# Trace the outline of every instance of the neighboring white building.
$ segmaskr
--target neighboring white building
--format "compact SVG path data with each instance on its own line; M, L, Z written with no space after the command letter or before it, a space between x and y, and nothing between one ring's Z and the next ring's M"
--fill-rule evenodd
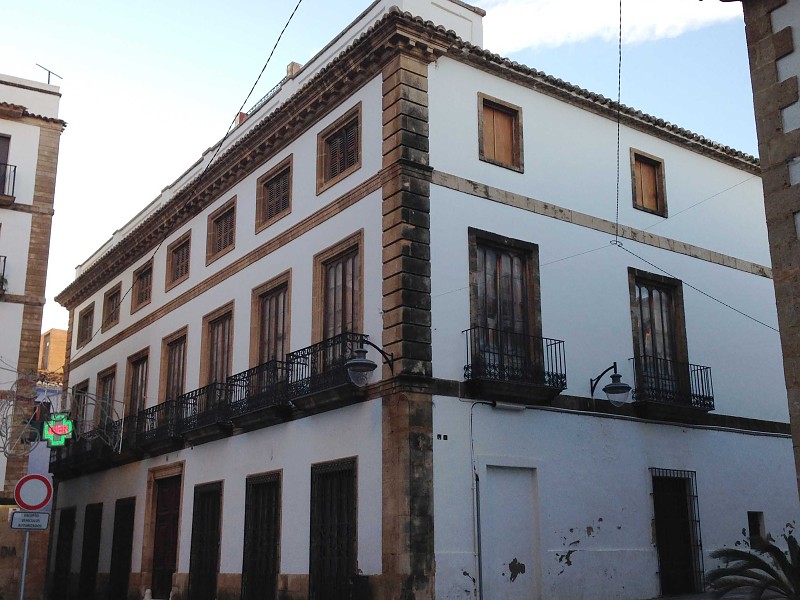
M34 410L43 306L45 302L45 289L60 137L66 123L58 117L60 94L57 86L0 74L0 373L0 402L3 409L8 407L7 401L17 399L12 426L6 419L4 410L0 444L10 457L0 450L0 475L3 486L0 495L0 521L5 522L9 509L14 503L14 486L28 471L28 456L21 456L19 440L23 420L30 418ZM24 535L5 526L0 532L0 596L18 598ZM34 532L31 537L31 565L46 565L48 534L44 532ZM28 570L25 589L27 598L40 598L44 591L44 582Z
M457 0L378 0L305 66L291 65L288 76L242 123L89 259L57 299L71 311L68 380L83 436L52 457L51 469L59 482L51 569L51 596L128 598L152 590L153 598L386 598L615 598L636 599L700 589L708 552L751 536L779 534L798 512L780 344L772 325L776 319L758 164L753 158L631 109L620 110L622 166L617 226L615 103L480 49L482 11ZM588 383L613 364L635 389L634 402L615 407ZM350 383L346 367L361 345L382 368L364 388Z

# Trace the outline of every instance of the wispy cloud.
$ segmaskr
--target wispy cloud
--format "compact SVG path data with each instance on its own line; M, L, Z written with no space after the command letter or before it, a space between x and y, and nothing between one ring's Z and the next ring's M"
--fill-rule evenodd
M617 40L619 24L619 0L485 0L479 4L488 11L484 23L484 44L487 49L505 55L521 50L557 46L592 39ZM741 17L741 4L737 2L720 2L716 0L623 0L623 41L628 44L678 36L685 32L699 29L712 24Z

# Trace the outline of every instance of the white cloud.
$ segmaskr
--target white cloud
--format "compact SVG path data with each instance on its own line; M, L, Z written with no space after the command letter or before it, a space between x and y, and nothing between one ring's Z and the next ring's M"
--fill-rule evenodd
M487 49L505 55L521 50L557 46L592 39L617 40L619 24L619 1L614 0L486 0L480 4L488 12L484 22L484 44ZM635 43L672 37L716 23L742 17L740 2L721 2L714 0L623 0L623 43Z

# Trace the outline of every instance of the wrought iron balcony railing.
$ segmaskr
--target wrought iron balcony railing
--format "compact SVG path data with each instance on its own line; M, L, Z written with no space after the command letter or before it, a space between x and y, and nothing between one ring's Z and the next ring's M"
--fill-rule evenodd
M228 384L215 382L198 389L182 395L175 400L176 422L176 432L181 432L209 426L228 419L228 402L230 391Z
M0 195L10 196L14 196L15 192L16 166L4 163L0 163Z
M566 367L563 341L502 331L483 327L474 327L465 331L467 346L467 362L464 368L464 376L466 380L483 379L530 384L558 389L566 389Z
M327 339L308 347L287 354L286 359L288 371L289 389L289 397L295 397L328 389L350 382L345 363L354 356L353 351L361 347L368 338L368 335L346 332Z
M633 358L634 366L635 382L633 396L636 401L647 401L679 406L687 406L707 410L714 410L714 399L710 367L645 356Z
M230 392L229 401L229 409L232 416L245 414L269 407L287 403L287 362L272 360L227 378Z
M137 444L141 446L151 443L166 441L172 439L175 435L175 402L170 399L155 406L143 410L139 413L137 421Z

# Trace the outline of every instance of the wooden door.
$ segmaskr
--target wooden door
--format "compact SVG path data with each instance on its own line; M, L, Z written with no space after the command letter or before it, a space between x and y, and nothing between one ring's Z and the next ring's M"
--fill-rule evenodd
M135 497L117 500L115 508L109 582L109 600L126 600L128 596L129 577L131 568L131 561L134 527Z
M172 587L172 577L176 569L177 552L180 512L181 476L175 476L156 480L156 511L152 575L152 598L157 599L164 599L169 598Z
M215 600L217 593L217 576L219 568L220 522L220 516L222 484L218 482L195 487L190 559L189 580L189 600Z

